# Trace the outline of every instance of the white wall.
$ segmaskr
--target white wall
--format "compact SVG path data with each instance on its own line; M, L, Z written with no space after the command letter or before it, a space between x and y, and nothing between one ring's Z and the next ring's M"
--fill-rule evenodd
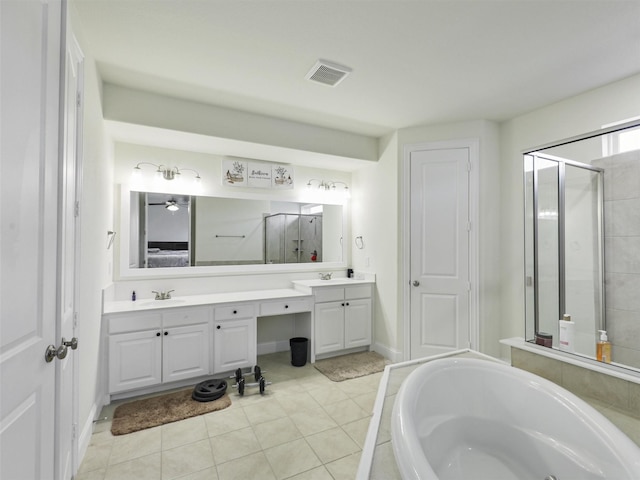
M637 116L640 111L640 74L559 102L515 118L500 125L500 186L501 192L500 213L501 219L499 236L501 243L501 337L524 336L524 262L522 152L537 146L596 130L607 124ZM505 346L502 351L502 357L508 357L508 350Z
M352 252L352 266L357 271L372 272L376 274L376 296L374 308L374 342L376 350L393 360L397 361L401 359L401 342L399 342L399 308L398 304L400 252L399 253L398 164L397 159L398 153L397 134L379 140L380 157L377 163L354 172L351 205L351 236L344 237ZM354 240L358 235L363 237L363 249L356 248Z
M259 115L241 111L178 99L109 84L105 84L105 119L137 125L142 125L181 132L188 132L227 140L221 143L229 146L240 143L260 145L258 156L253 158L277 162L290 163L297 156L296 151L312 152L325 155L358 159L367 162L376 160L378 155L376 139L372 137Z
M342 201L338 195L325 195L317 189L308 189L306 185L311 178L340 181L351 185L351 173L301 165L294 165L294 189L276 189L229 186L222 179L222 161L228 157L221 155L123 142L117 141L114 146L114 183L125 185L133 190L192 195L204 195L241 198L275 200L286 202L329 203L336 204ZM141 176L137 179L132 176L133 169L139 162L147 162L197 170L203 180L198 184L193 183L196 176L187 171L179 181L158 180L154 174L155 168L151 166L142 166Z
M111 283L113 247L107 251L107 231L118 231L113 222L113 165L110 160L109 145L106 140L102 118L101 85L94 60L82 36L82 27L76 14L74 4L70 3L71 30L76 34L85 56L83 147L82 176L82 197L80 211L80 264L79 295L77 300L79 349L73 355L79 355L79 417L80 449L86 448L92 431L94 416L98 414L101 407L100 401L103 396L100 371L102 350L101 335L102 290Z

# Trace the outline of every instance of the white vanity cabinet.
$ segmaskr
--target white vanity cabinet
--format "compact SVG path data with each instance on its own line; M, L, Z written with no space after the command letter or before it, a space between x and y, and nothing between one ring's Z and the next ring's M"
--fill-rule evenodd
M368 284L341 287L314 287L313 292L315 299L315 327L314 331L315 345L315 354L319 355L345 349L371 345L372 333L372 286Z
M254 303L233 305L215 306L214 311L214 328L213 332L214 352L213 373L229 372L241 368L253 367L257 361L257 347L256 343L257 333L257 321Z
M113 393L156 385L162 382L161 364L162 360L162 342L160 329L152 331L145 331L113 335L109 336L109 392Z
M163 320L163 382L169 382L211 374L211 332L210 327L211 309L201 307L195 308L176 309L162 314Z
M113 316L109 318L108 357L108 375L109 393L112 394L210 374L211 370L211 339L210 330L211 308L194 307L181 309L171 309L163 312L141 313Z

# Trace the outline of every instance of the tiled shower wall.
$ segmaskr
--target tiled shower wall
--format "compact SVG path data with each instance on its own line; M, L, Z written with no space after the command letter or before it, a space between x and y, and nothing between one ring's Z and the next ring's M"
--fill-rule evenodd
M640 368L640 174L640 151L633 151L593 161L593 165L604 169L605 279L606 317L609 339L613 343L612 361Z

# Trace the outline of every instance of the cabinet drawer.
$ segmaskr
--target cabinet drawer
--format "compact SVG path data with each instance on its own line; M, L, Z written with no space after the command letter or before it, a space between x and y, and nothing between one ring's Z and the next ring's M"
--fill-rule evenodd
M260 316L276 315L309 311L311 311L310 303L308 299L286 299L281 301L267 302L260 303Z
M254 317L255 315L255 310L253 305L233 305L229 306L216 307L214 310L214 318L216 321L221 320L228 320L232 319Z
M185 309L177 309L163 313L163 327L173 327L177 326L199 324L208 322L210 318L210 308L189 308Z
M345 299L369 298L372 296L371 289L371 285L359 285L355 286L351 286L345 287Z
M315 299L316 303L336 301L344 300L344 288L322 288L314 289Z
M132 332L155 329L161 329L162 325L162 316L158 313L154 313L152 314L136 314L132 316L115 317L109 318L109 334Z

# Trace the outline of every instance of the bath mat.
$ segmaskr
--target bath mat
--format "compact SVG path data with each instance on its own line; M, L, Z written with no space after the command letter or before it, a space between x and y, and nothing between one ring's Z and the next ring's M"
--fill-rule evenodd
M216 400L209 402L199 402L191 398L193 387L175 392L122 404L115 409L112 422L111 431L112 435L121 435L177 421L226 408L231 405L231 400L227 394Z
M333 381L338 382L372 374L383 371L385 367L385 358L375 352L362 352L339 356L317 361L314 365L316 369Z

